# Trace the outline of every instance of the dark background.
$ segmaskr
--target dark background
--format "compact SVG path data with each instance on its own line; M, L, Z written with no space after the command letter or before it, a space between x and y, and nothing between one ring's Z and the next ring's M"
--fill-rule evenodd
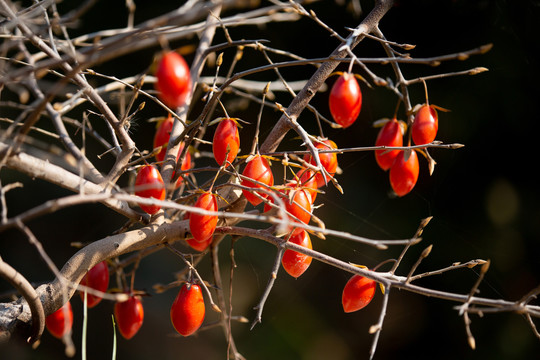
M430 177L423 158L419 182L411 194L399 199L389 195L388 176L377 167L371 152L343 154L338 158L343 174L337 177L344 190L344 196L332 187L316 201L325 205L315 212L329 227L377 239L398 239L412 236L422 218L434 216L423 236L423 242L410 249L397 273L404 276L424 248L433 243L431 255L422 262L418 272L434 270L473 259L491 259L491 267L480 287L480 296L516 300L540 283L540 220L537 163L538 59L532 55L538 47L540 1L491 1L443 0L439 1L402 1L381 20L380 28L389 40L417 45L409 54L419 58L453 53L492 43L492 51L463 61L450 61L435 68L424 65L402 65L406 78L468 69L482 65L490 70L479 75L447 78L428 82L430 102L452 111L439 114L439 141L466 144L459 150L431 150L438 166ZM296 281L282 271L265 306L262 323L249 332L249 324L234 324L233 333L240 352L249 359L367 359L372 338L367 331L378 319L382 296L379 292L367 309L344 315L339 298L349 274L314 261L308 271ZM539 342L522 316L515 314L487 314L483 317L472 316L472 329L478 349L472 351L467 344L464 324L452 302L427 298L393 289L375 358L460 359L466 358L529 359L540 352ZM167 315L177 290L154 294L152 284L169 282L183 264L170 252L160 252L141 261L135 285L153 295L144 299L146 319L139 333L130 341L118 338L118 359L222 359L226 357L226 342L221 328L213 328L188 338L176 337ZM98 240L122 226L123 220L100 205L74 207L33 221L29 225L59 267L75 252L69 242ZM242 239L235 244L236 268L234 274L234 313L253 319L255 307L267 281L276 250L272 246L252 239ZM308 19L299 22L229 29L233 38L270 38L270 45L308 57L326 57L337 45L337 41ZM363 84L364 103L359 120L347 130L333 130L323 124L324 133L342 147L373 145L377 131L371 126L374 120L392 116L397 98L386 89L369 89ZM1 233L0 250L1 257L36 283L52 278L39 256L21 235L13 231ZM372 267L388 258L398 257L401 247L382 251L333 237L323 241L312 237L314 248L347 261ZM7 195L10 216L68 192L2 169L2 184L22 180L25 190L14 190ZM88 359L109 358L112 348L111 303L105 301L89 312ZM100 1L72 34L123 26L126 20L124 1ZM0 359L61 359L63 345L46 332L37 351L15 343L0 346ZM121 78L146 70L156 51L156 47L95 67L98 71ZM477 269L466 269L426 279L418 283L435 289L467 293L477 278ZM320 18L345 37L345 27L355 27L360 20L331 0L312 5ZM148 103L131 130L139 148L150 148L153 128L144 118L161 115L159 108ZM172 2L137 1L137 23L176 7ZM76 358L80 358L81 300L74 296ZM381 47L367 39L354 52L360 56L382 56ZM307 79L314 71L311 66L282 71L289 80ZM248 50L239 70L265 62L260 54ZM253 123L259 106L250 106L233 114ZM328 116L327 93L319 93L311 103ZM310 132L317 133L313 115L306 111L299 120ZM268 130L280 114L266 109L261 126ZM410 87L413 103L424 103L424 92L420 84ZM253 126L245 126L241 133L243 151L248 151ZM228 242L222 248L224 279L229 279ZM284 142L281 149L298 148L299 142L292 133ZM369 67L382 77L392 75L389 65ZM198 268L210 280L210 264L205 259ZM274 80L274 74L267 72L252 79ZM287 105L291 98L281 95L275 100ZM208 309L206 324L218 318ZM361 1L366 12L372 8L372 1ZM192 41L188 39L170 45L183 46ZM226 105L231 110L236 103L229 99ZM224 41L220 30L215 42ZM226 52L226 63L234 52ZM197 165L206 165L204 158Z

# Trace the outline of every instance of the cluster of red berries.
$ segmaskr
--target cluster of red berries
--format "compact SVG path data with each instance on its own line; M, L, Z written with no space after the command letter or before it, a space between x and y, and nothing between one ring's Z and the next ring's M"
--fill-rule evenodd
M391 186L395 194L401 197L409 193L415 187L419 174L419 163L416 149L408 150L375 150L375 156L378 166L385 171L389 170L389 177ZM345 128L349 127L355 122L359 115L362 103L362 94L358 83L354 75L350 73L342 73L332 87L329 97L329 106L330 112L335 122ZM429 144L435 139L438 128L438 116L435 106L426 103L417 110L411 128L411 136L414 144L419 145ZM387 121L381 129L376 140L375 146L402 147L406 125L395 118Z
M378 165L384 171L389 170L389 177L391 186L394 192L400 197L409 193L415 187L419 174L419 164L417 151L413 149L407 150L375 150L375 157ZM411 128L411 134L414 144L419 145L423 145L431 143L435 139L438 128L438 115L434 106L426 104L421 106L415 115ZM392 120L388 120L380 130L377 137L375 146L402 147L406 125L394 117Z
M292 243L311 249L312 245L308 232L295 224L310 222L313 207L319 188L331 181L337 170L337 154L328 150L337 149L336 143L328 139L318 139L314 145L320 152L318 156L324 171L313 171L311 166L302 167L295 175L295 179L280 187L274 186L274 178L268 158L257 153L249 157L242 173L243 195L254 207L264 202L264 212L272 211L278 198L283 202L288 224L286 238ZM187 62L177 52L166 52L161 58L156 71L158 97L169 107L176 108L183 105L191 89L191 81ZM170 315L173 326L180 334L187 336L195 332L202 325L205 314L205 305L200 285L188 281L181 288L171 308ZM204 251L211 245L218 220L218 207L216 195L209 191L203 191L192 206L200 211L187 212L184 219L189 220L189 227L192 237L186 241L195 251ZM419 168L416 150L376 150L375 155L378 165L384 170L390 170L390 183L396 194L402 196L411 191L417 181ZM355 75L343 72L333 86L329 98L329 108L334 120L345 129L357 120L362 104L362 94ZM240 147L240 142L237 119L227 117L220 120L213 137L212 149L216 164L225 169L235 161ZM342 304L345 312L356 311L366 306L374 296L376 281L354 274L345 286L342 297ZM127 339L133 337L142 325L144 314L139 296L130 296L128 300L115 303L114 312L120 333ZM166 191L163 180L157 167L147 163L139 169L135 182L136 196L164 200ZM411 133L413 141L418 145L433 142L437 131L437 114L433 106L425 105L417 111ZM386 122L378 134L376 146L402 146L404 133L402 124L394 118ZM297 278L305 272L311 263L312 257L287 249L282 258L282 266L292 277ZM155 159L158 163L164 160L174 120L170 115L159 123L154 138ZM66 310L61 309L48 317L47 326L55 336L61 336L71 327L72 319L71 307L68 301ZM108 272L106 263L100 263L87 274L81 284L105 292L108 285ZM157 204L140 204L140 208L152 216L162 208ZM181 167L182 172L192 168L191 154L186 150ZM101 300L100 296L88 295L87 300L88 307L96 306ZM303 159L306 164L318 166L312 155L305 155ZM181 142L177 156L177 161L185 146ZM183 179L180 175L175 187L181 186Z

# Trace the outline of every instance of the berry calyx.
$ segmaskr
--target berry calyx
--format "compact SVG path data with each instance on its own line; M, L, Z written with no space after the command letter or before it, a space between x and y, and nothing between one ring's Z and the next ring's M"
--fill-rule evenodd
M378 134L375 144L377 146L384 146L399 147L403 145L403 132L400 123L395 118L388 121L381 129ZM388 170L392 165L400 150L388 150L375 150L375 156L378 166L383 170Z
M418 145L427 144L433 142L437 134L438 128L438 116L437 112L434 107L429 105L425 104L417 112L411 129L413 142Z
M297 278L303 274L307 269L311 263L312 259L311 257L300 253L293 250L287 249L284 253L282 259L282 265L288 274L295 278ZM312 250L312 244L309 235L304 229L299 232L291 236L288 241L295 244L305 247Z
M58 338L62 338L63 336L71 331L73 323L73 316L72 307L69 301L67 303L53 313L47 316L45 320L45 324L47 329L54 337Z
M201 288L198 284L183 284L171 307L170 314L171 321L176 331L184 336L189 336L198 330L204 321L205 313L205 306Z
M391 186L396 195L401 197L409 193L414 187L418 179L419 173L419 163L417 154L415 150L408 150L406 151L400 151L393 163L390 169L389 177Z
M130 296L128 300L115 303L114 308L114 314L117 325L121 335L126 339L131 339L139 330L143 324L144 316L144 312L142 304L138 296Z
M362 103L362 94L358 82L353 74L349 73L343 73L336 81L332 87L329 97L329 106L331 114L335 121L344 128L351 126L355 122L359 115Z
M204 215L196 213L192 213L189 218L189 227L194 240L200 243L207 242L212 236L217 225L218 217L217 215ZM201 209L214 212L218 210L216 196L209 192L203 192L198 198L193 206Z
M342 302L343 310L348 313L360 310L369 304L373 298L376 291L376 282L357 274L352 276L346 284L343 290L342 297Z
M106 292L108 288L109 282L109 273L107 264L104 260L94 266L88 271L80 282L80 284L88 287L102 292ZM93 294L87 293L87 307L92 308L96 306L102 299L101 297ZM84 301L84 291L80 291L79 293L82 300Z
M259 182L268 186L273 186L274 182L273 175L268 162L265 158L259 155L255 155L247 164L242 174L244 176ZM242 189L242 191L247 200L254 206L258 205L263 201L250 191ZM249 180L243 178L241 185L255 189L264 187ZM268 195L262 192L256 192L263 198L267 198Z
M163 54L158 64L155 75L157 79L155 86L159 94L158 97L169 107L174 109L183 105L187 96L191 90L191 82L189 66L181 55L173 51L170 51Z
M214 157L218 165L222 166L226 158L229 163L232 163L238 154L240 143L238 128L236 121L230 118L225 118L219 122L214 134L213 141L213 151Z
M145 198L154 198L160 200L165 200L165 189L163 180L160 173L154 165L144 165L138 171L135 182L135 195ZM158 212L162 207L158 205L139 204L142 210L152 215Z

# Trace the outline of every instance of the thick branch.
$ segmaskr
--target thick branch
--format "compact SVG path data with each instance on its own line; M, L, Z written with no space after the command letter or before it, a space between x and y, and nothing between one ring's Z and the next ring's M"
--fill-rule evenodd
M290 118L297 119L316 93L324 84L326 80L334 70L340 63L339 61L329 61L322 64L298 94L293 100L287 109L286 114L282 115L280 119L275 126L262 145L260 149L262 153L274 152L283 139L287 132L291 129ZM345 41L351 41L350 49L354 48L363 38L361 34L369 33L378 27L379 22L385 14L389 11L393 4L393 0L378 0L374 8L366 17L350 36ZM339 50L345 44L342 44L331 54L330 58L342 58L347 56L347 50Z

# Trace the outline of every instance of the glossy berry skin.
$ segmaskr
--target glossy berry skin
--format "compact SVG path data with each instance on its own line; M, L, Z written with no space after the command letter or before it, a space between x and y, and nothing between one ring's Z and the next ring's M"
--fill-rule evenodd
M180 168L181 171L185 171L189 170L192 166L191 154L190 154L189 150L186 152ZM181 142L179 148L177 156L177 160L178 162L178 158L182 152L185 145L184 142ZM176 183L176 188L180 187L180 184L181 186L183 180L182 177L179 177ZM175 173L173 171L173 178Z
M174 122L173 118L169 113L168 117L163 120L159 121L154 137L153 142L153 148L161 147L161 150L154 156L159 163L163 161L166 154L167 147Z
M303 223L308 224L311 218L311 214L312 210L311 205L311 197L308 191L304 189L298 189L289 190L294 192L293 199L292 203L286 200L285 203L286 211L295 217ZM293 234L295 234L304 231L300 228L297 228Z
M312 259L311 257L297 252L289 249L284 252L282 259L282 265L288 274L295 278L297 278L303 274L307 269L311 263ZM290 237L288 241L307 248L312 250L312 244L308 233L304 229L296 234Z
M135 182L135 189L136 187L135 195L145 198L154 198L160 200L165 200L165 189L163 180L160 173L154 165L145 165L138 170ZM139 204L142 210L152 215L158 212L162 208L158 205L153 205Z
M417 181L419 174L419 164L417 154L415 150L411 150L408 158L405 162L405 157L406 151L400 151L390 169L390 175L389 173L391 187L398 196L403 196L409 193L414 187Z
M170 114L166 119L161 121L158 126L156 132L154 136L153 147L156 148L161 147L161 150L154 156L158 162L162 162L166 156L167 147L170 137L170 133L172 130L174 120ZM189 170L192 166L192 161L190 152L186 151L181 167L181 170L184 171ZM179 148L177 155L177 161L183 150L184 146L184 142L181 142ZM181 176L176 183L176 187L180 186L182 182Z
M326 170L330 174L323 176L320 172L315 175L317 181L317 185L319 188L325 185L325 176L328 183L335 174L338 166L337 157L337 153L319 153L319 157L321 164ZM326 139L320 143L318 142L314 144L317 149L328 150L337 149L337 145L332 140ZM303 159L316 167L316 160L310 155L306 154Z
M403 145L403 133L400 124L396 119L392 119L385 124L381 129L378 134L375 145L378 146L384 146L399 147ZM375 150L375 156L378 166L383 170L388 170L392 165L400 150L392 150L390 151L386 150Z
M226 118L219 122L214 134L213 141L213 151L214 157L218 165L223 165L226 157L228 162L232 163L238 154L240 143L239 133L236 121L230 118Z
M304 188L310 194L311 198L311 203L314 204L317 194L318 183L317 182L316 173L308 169L300 169L296 174L298 181L298 186Z
M189 218L189 227L194 240L200 243L208 241L212 236L216 227L218 219L218 215L205 215L194 213L192 213ZM216 211L218 210L216 198L214 194L207 192L201 194L193 206L208 211Z
M208 248L212 242L213 238L213 236L211 236L211 237L204 241L200 242L193 238L190 238L186 239L186 243L193 249L197 251L202 252ZM187 211L184 215L183 219L185 220L189 220L192 213Z
M437 134L438 128L438 115L436 110L431 106L427 105L423 105L420 109L416 114L411 130L413 142L418 145L421 145L431 143L435 138Z
M196 240L193 238L187 239L186 241L191 248L197 251L202 252L206 250L209 247L213 240L213 236L210 237L204 241L200 242Z
M47 330L56 338L62 338L63 336L71 331L73 323L73 314L71 305L69 300L64 306L57 310L53 313L47 316L45 322Z
M144 317L144 313L143 306L138 296L130 296L127 301L114 303L114 312L115 320L121 335L126 339L131 339L139 330L143 323Z
M184 336L189 336L198 330L204 321L205 313L205 306L201 288L198 284L184 284L181 288L171 307L170 313L171 321L177 332Z
M280 191L288 196L282 199L285 205L285 211L292 216L296 218L303 223L308 224L311 218L312 212L312 208L311 197L306 189L294 188L295 184L287 184L292 188L290 189ZM301 228L294 228L293 237L304 230ZM264 212L270 211L273 207L271 205L265 204L264 208ZM293 199L291 202L288 195L293 191ZM273 197L269 197L269 202L274 203ZM291 217L291 221L297 222L297 220ZM292 226L289 230L293 230Z
M269 186L273 186L274 180L268 161L260 155L255 155L247 164L242 174L247 177L267 185ZM262 201L257 196L246 190L242 190L245 197L253 206L259 205ZM252 188L263 188L263 186L248 180L242 180L241 185ZM257 193L264 198L268 198L266 194L262 192Z
M158 64L155 74L157 81L155 86L158 91L160 100L169 107L174 109L185 104L185 100L191 89L191 83L189 67L184 58L176 52L171 51L164 53Z
M332 87L329 97L329 106L331 114L335 121L344 128L351 126L357 119L361 109L362 101L362 94L358 83L354 75L350 73L343 73L336 81Z
M373 298L376 291L376 282L372 280L356 274L357 275L352 276L346 284L343 290L342 297L342 302L343 310L348 313L360 310L369 304Z
M107 263L104 261L102 261L89 270L85 275L81 281L80 284L88 287L102 292L106 292L108 288L109 282L109 273ZM87 293L87 307L92 308L96 306L102 299L101 297ZM82 300L84 301L84 291L80 291L79 293Z

